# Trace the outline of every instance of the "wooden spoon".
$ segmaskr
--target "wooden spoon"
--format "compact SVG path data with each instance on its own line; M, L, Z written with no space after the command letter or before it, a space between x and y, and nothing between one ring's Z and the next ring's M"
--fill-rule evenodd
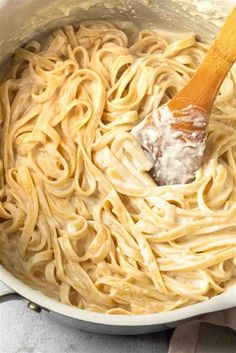
M144 149L152 159L154 164L150 172L153 178L159 185L178 184L184 184L194 180L195 174L201 164L206 144L208 122L213 103L220 87L223 81L236 59L236 6L234 8L208 52L204 60L189 83L173 98L166 104L163 105L153 112L132 130L133 135L138 139Z

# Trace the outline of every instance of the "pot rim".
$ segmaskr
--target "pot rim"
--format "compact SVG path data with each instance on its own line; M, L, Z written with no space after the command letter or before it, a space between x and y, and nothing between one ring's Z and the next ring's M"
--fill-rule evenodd
M96 324L114 326L131 326L135 327L144 326L149 326L165 324L170 324L181 320L216 311L230 308L236 306L236 284L234 285L225 292L206 301L170 311L151 314L131 315L122 315L98 313L63 304L30 287L16 278L2 266L0 264L0 280L14 290L24 298L39 305L41 307L45 309L74 319Z
M164 324L171 324L185 319L192 318L199 315L230 308L236 306L236 284L223 293L204 302L198 303L171 311L151 314L131 315L121 315L98 313L63 304L49 297L37 290L33 289L15 277L0 264L0 280L21 296L26 299L37 304L41 307L64 316L90 323L109 326L125 326L130 327L153 326ZM0 0L0 12L6 4L10 2L9 0ZM226 2L231 3L231 1L229 0Z

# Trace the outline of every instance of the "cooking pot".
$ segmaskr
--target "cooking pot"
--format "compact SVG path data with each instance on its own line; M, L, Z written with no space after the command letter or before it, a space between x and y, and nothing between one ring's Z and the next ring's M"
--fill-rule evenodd
M202 0L159 0L155 1L141 0L55 0L0 0L0 61L6 65L11 62L10 57L14 50L33 36L38 37L59 26L69 23L77 23L86 19L98 19L138 21L148 27L156 25L162 28L185 32L191 31L198 34L201 40L208 41L213 38L225 14L229 12L235 1ZM231 287L224 293L205 302L199 303L169 312L151 314L147 315L110 315L92 312L65 305L58 302L31 288L17 279L0 265L0 303L7 300L16 299L26 300L29 308L38 312L45 310L49 316L64 324L89 331L100 333L115 334L137 334L153 332L176 326L186 320L208 312L226 309L236 305L236 286ZM3 68L0 75L4 74Z

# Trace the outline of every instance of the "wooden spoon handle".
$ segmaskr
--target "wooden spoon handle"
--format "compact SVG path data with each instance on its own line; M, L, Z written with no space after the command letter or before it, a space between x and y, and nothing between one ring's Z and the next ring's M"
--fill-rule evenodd
M225 77L236 59L236 5L234 8L208 52L204 60L191 80L169 103L169 107L172 111L176 110L180 110L190 105L194 105L202 108L209 112L210 112L216 95Z

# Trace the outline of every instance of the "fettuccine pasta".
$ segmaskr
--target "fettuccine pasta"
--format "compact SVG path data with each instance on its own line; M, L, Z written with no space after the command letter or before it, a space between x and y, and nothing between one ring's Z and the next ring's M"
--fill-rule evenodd
M105 22L86 22L77 27L68 26L55 31L46 39L31 42L16 52L13 66L8 78L0 87L1 156L0 211L0 260L4 267L29 285L64 303L88 310L113 314L142 314L166 311L206 300L223 292L235 283L236 233L236 74L233 69L226 79L215 102L211 118L206 153L201 167L192 183L184 185L158 186L148 173L152 163L130 131L152 111L175 95L192 76L208 49L191 34L171 42L150 30L141 30L133 43L118 25Z

